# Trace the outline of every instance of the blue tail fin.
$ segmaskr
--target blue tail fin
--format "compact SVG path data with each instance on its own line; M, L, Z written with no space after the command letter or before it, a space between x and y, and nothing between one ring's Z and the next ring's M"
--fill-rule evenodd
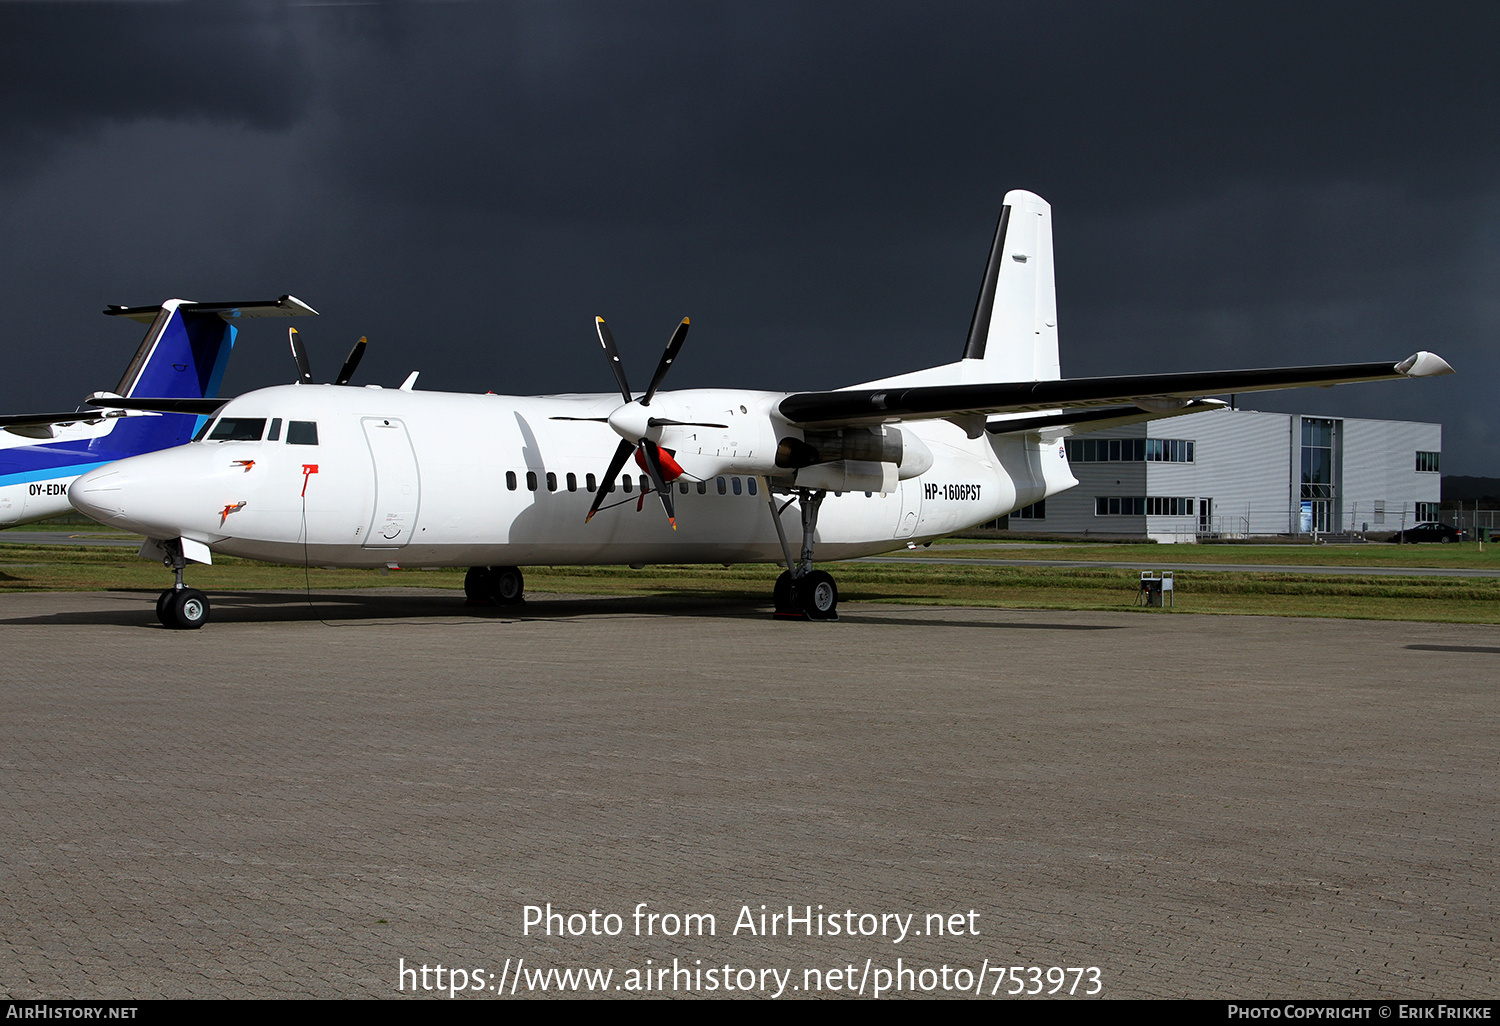
M227 318L238 311L203 311L194 308L200 305L173 299L161 305L146 336L116 390L119 395L159 398L201 398L217 396L238 330ZM190 442L205 417L187 414L164 414L156 416L125 417L117 421L110 432L91 441L89 450L108 460Z

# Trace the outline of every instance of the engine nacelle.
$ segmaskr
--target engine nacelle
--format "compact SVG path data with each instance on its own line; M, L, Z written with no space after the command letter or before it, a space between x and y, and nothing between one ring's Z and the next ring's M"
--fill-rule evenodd
M839 492L872 492L888 493L896 490L898 479L897 467L894 463L857 460L839 460L827 463L821 463L799 469L795 475L795 483L797 487Z

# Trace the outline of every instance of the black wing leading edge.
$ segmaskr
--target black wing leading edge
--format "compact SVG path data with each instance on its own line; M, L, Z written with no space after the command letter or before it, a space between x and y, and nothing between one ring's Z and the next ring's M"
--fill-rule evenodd
M1177 410L1192 401L1213 395L1452 374L1452 368L1437 355L1423 351L1401 361L1304 367L1140 375L1017 382L858 389L791 394L777 406L781 415L797 425L821 426L872 424L901 420L1004 415L1131 405L1149 411Z

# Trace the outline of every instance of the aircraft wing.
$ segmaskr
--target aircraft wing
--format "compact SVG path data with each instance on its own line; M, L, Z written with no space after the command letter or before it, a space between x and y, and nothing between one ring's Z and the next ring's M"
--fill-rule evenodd
M1454 370L1437 355L1424 351L1397 362L1047 380L1039 381L858 389L790 394L778 404L779 412L794 424L823 427L882 423L899 420L973 417L1132 405L1147 411L1176 410L1197 399L1213 395L1450 374ZM1000 430L1014 430L1002 422Z

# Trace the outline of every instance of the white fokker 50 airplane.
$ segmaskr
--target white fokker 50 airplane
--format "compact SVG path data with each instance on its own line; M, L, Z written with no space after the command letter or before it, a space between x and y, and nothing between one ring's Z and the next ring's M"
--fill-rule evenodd
M295 329L290 333L301 382L249 392L223 405L192 444L117 462L82 476L70 491L74 507L102 522L146 534L142 553L174 568L177 582L158 599L158 617L170 627L198 628L210 614L207 598L182 582L186 562L210 563L212 551L288 564L470 566L465 588L471 600L521 601L524 565L785 562L774 592L778 616L836 619L837 585L812 561L845 559L920 543L1005 514L1076 485L1060 438L1070 433L1223 407L1209 395L1452 373L1433 353L1367 364L1072 379L1060 379L1050 206L1034 194L1013 190L1005 200L965 349L958 362L834 391L791 393L722 389L658 391L688 332L686 318L676 330L645 393L631 391L610 332L601 318L596 328L620 392L529 397L416 392L413 374L399 390L314 385ZM212 401L161 403L95 397L95 403L117 407L207 411ZM338 380L347 382L363 346L360 340Z

